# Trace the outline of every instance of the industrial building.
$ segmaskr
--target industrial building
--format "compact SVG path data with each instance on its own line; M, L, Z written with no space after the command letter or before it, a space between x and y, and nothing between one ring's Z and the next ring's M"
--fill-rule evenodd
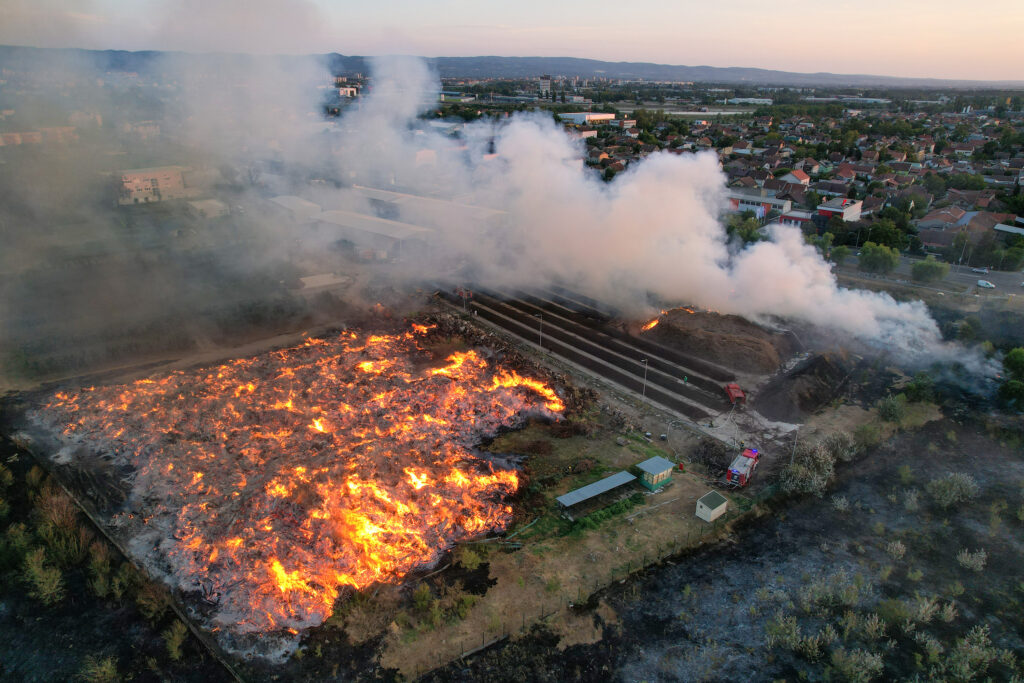
M615 120L615 115L611 113L593 112L580 112L576 113L562 113L557 115L561 121L571 123L576 125L593 124L605 124L610 123Z
M435 231L428 228L372 216L340 210L322 212L315 217L316 224L330 231L338 240L350 242L364 257L372 259L394 258L411 249L417 249L425 246Z

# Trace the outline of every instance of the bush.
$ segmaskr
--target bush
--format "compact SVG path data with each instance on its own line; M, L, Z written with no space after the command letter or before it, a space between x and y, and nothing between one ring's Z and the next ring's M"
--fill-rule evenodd
M112 655L104 658L99 658L89 655L84 660L83 665L78 674L78 678L88 683L115 683L121 680L121 677L117 670L117 664L116 660Z
M47 545L54 560L64 568L77 564L83 560L94 536L88 528L78 526L78 511L73 500L64 492L51 484L47 484L42 489L35 506L36 526L38 535Z
M47 564L45 549L41 547L31 552L26 556L23 568L23 579L29 586L28 594L48 606L55 605L65 597L65 588L62 574L59 568Z
M866 683L880 676L883 670L883 661L881 655L861 649L848 650L840 646L831 653L831 662L833 670L838 674L841 679L853 683Z
M950 473L943 477L935 479L929 482L926 488L927 492L938 506L945 509L957 504L967 502L978 495L980 488L972 476L962 473Z
M964 548L956 556L957 562L963 567L980 573L985 567L987 560L987 554L984 549L980 549L973 553Z
M159 584L151 581L144 581L135 595L136 605L144 617L150 622L154 624L158 622L170 606L170 598L165 588Z
M459 551L458 558L458 563L468 570L473 571L479 567L483 559L472 549L467 546L462 546Z
M881 441L881 433L877 425L868 423L858 426L854 431L853 438L859 450L865 450L878 445Z
M999 659L1002 653L993 645L988 624L973 627L963 638L958 639L955 646L949 654L941 663L939 670L933 672L932 679L942 679L960 681L967 681L982 677L989 667Z
M809 493L821 497L833 477L835 468L835 459L826 448L819 444L803 444L798 446L791 462L782 469L780 476L782 489L788 493Z
M926 372L922 371L915 374L913 379L904 389L904 394L910 402L920 402L931 401L934 397L934 379Z
M857 455L860 449L852 436L846 432L840 431L830 433L823 441L822 443L827 452L836 460L842 462L849 462Z
M187 636L188 632L186 625L179 620L175 620L175 622L167 629L162 634L164 639L168 655L172 661L179 661L182 656L182 646Z
M929 256L926 260L915 262L911 268L911 275L913 280L920 282L935 282L943 279L948 275L950 268L949 264L937 261Z
M903 558L906 552L906 547L900 540L894 540L887 544L885 550L894 560L899 560Z
M843 496L833 496L831 500L833 509L838 512L846 512L849 510L850 506L848 499Z
M899 424L905 416L906 410L906 397L902 395L889 395L882 399L878 403L878 409L879 417L885 421Z
M418 612L425 613L428 611L433 601L432 593L429 586L425 583L421 583L413 592L413 605Z

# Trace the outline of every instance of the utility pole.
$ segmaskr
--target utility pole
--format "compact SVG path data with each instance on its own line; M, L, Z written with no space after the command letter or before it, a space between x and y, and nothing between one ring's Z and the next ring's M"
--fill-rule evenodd
M533 315L539 319L539 329L538 327L539 335L539 339L538 343L541 348L543 348L543 333L542 329L543 323L543 318L541 313Z
M642 395L645 399L646 395L647 377L648 364L648 360L649 359L645 358L640 361L644 364L644 369L643 388Z

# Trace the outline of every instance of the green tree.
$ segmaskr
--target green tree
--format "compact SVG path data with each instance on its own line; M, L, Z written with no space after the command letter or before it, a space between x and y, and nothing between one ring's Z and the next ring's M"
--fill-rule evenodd
M908 245L909 240L907 234L898 228L894 221L888 218L882 218L869 227L866 236L876 244L892 247L897 250L905 249Z
M727 225L727 234L732 238L739 239L744 246L748 244L760 241L765 240L766 236L761 232L761 224L752 212L746 211L740 214L734 214L730 216Z
M937 198L943 196L946 190L946 184L944 179L938 174L929 172L924 176L923 184L926 190Z
M1004 358L1003 362L1003 366L1006 372L1014 379L1024 381L1024 347L1017 347L1008 352Z
M950 176L947 182L948 187L960 190L980 190L985 189L986 185L983 175L977 174L960 173Z
M1024 409L1024 381L1014 380L1011 379L1003 383L998 390L998 397L1006 406L1014 408L1018 410Z
M919 261L912 266L911 271L912 277L915 281L922 282L935 282L944 279L948 274L950 267L948 263L940 262L931 257L923 261Z
M889 273L896 268L899 263L899 252L895 249L872 242L866 242L863 246L860 253L858 267L865 272L881 274Z
M841 265L850 254L852 250L848 247L843 245L832 247L828 259L837 264Z

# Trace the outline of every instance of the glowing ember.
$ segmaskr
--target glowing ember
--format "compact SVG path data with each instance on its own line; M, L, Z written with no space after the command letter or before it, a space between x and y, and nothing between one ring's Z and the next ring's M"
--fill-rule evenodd
M494 368L473 350L452 354L441 367L432 367L416 340L429 329L417 324L412 332L364 337L352 333L214 367L142 380L131 384L56 393L39 418L62 429L66 440L84 443L97 453L123 457L135 470L132 501L159 542L155 549L180 589L200 592L215 608L214 621L238 634L316 626L330 615L341 585L362 588L379 581L396 581L415 568L431 563L456 540L507 526L512 508L502 501L519 486L515 471L495 468L469 450L482 436L514 423L527 410L559 414L564 404L549 386L510 370Z

